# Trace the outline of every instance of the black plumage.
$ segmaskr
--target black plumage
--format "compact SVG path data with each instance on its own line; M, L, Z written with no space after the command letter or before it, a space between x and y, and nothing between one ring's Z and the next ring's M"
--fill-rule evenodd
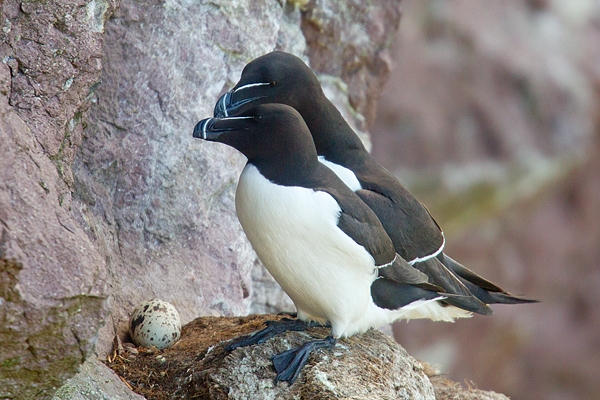
M482 314L493 313L487 304L492 303L518 304L535 301L514 296L446 256L443 252L445 240L441 229L424 205L420 202L390 173L373 159L355 133L332 103L326 98L315 75L305 63L297 57L283 52L272 52L254 60L245 67L238 83L218 100L215 107L215 116L243 114L247 108L256 104L273 103L287 104L299 112L309 128L318 153L330 162L351 170L362 187L356 191L357 196L374 211L392 241L397 253L429 278L430 283L460 297L446 299L447 303Z

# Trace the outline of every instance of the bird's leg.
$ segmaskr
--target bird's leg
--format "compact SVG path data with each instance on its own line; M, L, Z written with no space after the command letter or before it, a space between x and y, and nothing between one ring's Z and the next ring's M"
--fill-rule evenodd
M279 334L288 331L302 331L312 327L320 326L320 324L313 322L307 322L299 320L292 320L288 318L282 318L284 319L273 321L265 321L266 328L260 331L255 332L247 336L244 336L239 338L224 349L227 351L232 351L238 348L262 343Z
M329 336L324 339L311 341L298 348L289 350L276 355L272 357L273 364L277 372L275 382L282 381L287 381L291 384L293 384L299 375L301 370L305 365L311 352L316 349L323 348L330 348L334 346L337 340L332 336Z
M285 315L293 318L297 318L297 312L282 311L282 312L277 313L278 316Z

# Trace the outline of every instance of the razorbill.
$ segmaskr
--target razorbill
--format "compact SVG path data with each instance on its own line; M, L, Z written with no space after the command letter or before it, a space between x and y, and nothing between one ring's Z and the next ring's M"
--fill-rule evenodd
M257 58L245 66L240 79L233 89L223 95L216 103L214 112L216 117L235 115L256 104L273 103L283 103L293 107L301 114L311 133L321 162L329 167L375 212L391 239L398 254L429 277L429 282L440 286L448 292L462 295L446 302L481 314L491 314L492 310L486 305L490 303L527 303L536 301L516 297L455 261L444 253L445 239L441 229L424 205L420 202L389 172L375 161L367 151L358 137L336 108L325 96L315 75L301 59L289 53L276 51Z
M450 298L458 297L429 282L428 276L413 267L397 254L391 240L375 214L335 173L318 161L317 153L308 128L299 113L291 107L281 104L256 105L239 116L204 119L197 124L193 133L194 137L232 146L245 155L248 161L240 177L235 196L236 212L245 233L261 261L295 304L299 321L271 322L265 331L241 340L241 345L259 343L282 331L303 329L312 323L331 324L331 335L325 339L312 341L299 348L274 356L273 361L277 374L276 380L294 382L312 349L334 346L337 339L379 327L399 319L429 318L433 320L452 321L456 318L471 316L471 312L443 303Z

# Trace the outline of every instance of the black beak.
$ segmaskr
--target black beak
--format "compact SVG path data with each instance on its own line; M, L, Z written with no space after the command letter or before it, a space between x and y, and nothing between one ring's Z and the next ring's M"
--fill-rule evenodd
M224 131L220 130L214 130L213 128L215 124L219 119L217 118L206 118L197 123L193 131L193 137L196 138L212 141L217 139L216 138Z
M225 132L234 131L247 130L247 128L240 125L240 120L255 118L253 117L233 117L229 118L206 118L197 123L193 131L193 137L209 141L216 141L221 134Z
M231 102L231 91L229 91L222 95L218 100L215 105L214 110L214 117L217 118L227 117L229 113L228 108Z
M253 96L236 100L235 98L242 96L234 91L236 90L231 90L222 95L218 100L215 105L214 110L214 118L223 118L235 115L239 113L241 108L248 104L249 104L263 98L265 98L268 96Z

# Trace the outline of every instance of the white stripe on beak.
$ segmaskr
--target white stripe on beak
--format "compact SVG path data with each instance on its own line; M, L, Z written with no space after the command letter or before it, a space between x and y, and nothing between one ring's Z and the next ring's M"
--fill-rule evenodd
M229 95L230 97L230 93L227 93L226 95L222 97L223 109L223 111L226 117L228 116L226 104L226 100Z

